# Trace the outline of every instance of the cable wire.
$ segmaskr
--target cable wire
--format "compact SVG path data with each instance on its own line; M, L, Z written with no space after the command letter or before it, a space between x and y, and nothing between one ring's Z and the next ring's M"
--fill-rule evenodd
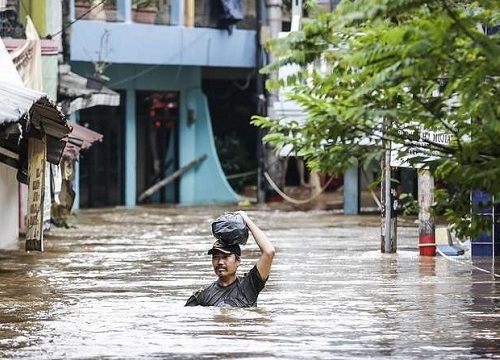
M105 2L107 0L101 0L100 2L92 6L84 13L79 17L76 18L72 21L63 26L60 30L53 34L49 34L45 37L48 39L52 39L55 35L56 36L60 34L69 27L84 17L96 8Z
M486 270L474 265L471 263L469 264L468 262L467 264L452 258L445 254L440 250L438 246L436 246L436 250L439 254L445 258L450 261L452 261L462 265L467 265L472 267L479 271L493 275L495 277L500 278L500 275L495 273L491 271Z
M297 204L305 204L310 202L320 195L320 194L324 192L329 185L333 179L333 177L330 177L330 178L326 183L321 190L309 198L307 199L300 200L292 198L287 195L282 191L279 188L274 182L271 178L268 172L264 172L264 175L266 179L274 190L285 200L292 203Z

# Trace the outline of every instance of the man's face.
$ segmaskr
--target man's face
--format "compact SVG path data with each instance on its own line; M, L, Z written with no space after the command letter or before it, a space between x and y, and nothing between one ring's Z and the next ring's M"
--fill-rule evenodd
M233 254L227 254L220 252L215 252L212 256L212 264L216 275L220 278L225 278L230 277L235 275L240 262L237 257Z

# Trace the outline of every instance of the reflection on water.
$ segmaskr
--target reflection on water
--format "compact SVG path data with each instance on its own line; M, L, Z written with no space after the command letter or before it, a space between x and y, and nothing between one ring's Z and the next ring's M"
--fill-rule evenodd
M214 280L210 259L206 252L211 243L210 224L225 208L163 208L145 207L133 209L86 210L79 214L75 229L53 229L46 236L46 252L29 254L21 250L0 252L0 357L16 359L133 359L142 358L195 359L234 358L244 359L350 359L359 358L382 359L463 359L500 358L500 281L486 271L493 268L488 258L473 264L468 254L450 260L442 257L426 258L418 256L418 229L412 222L398 229L398 254L380 254L379 216L344 216L325 211L280 211L269 208L252 208L247 211L266 232L276 246L277 254L269 282L259 298L259 307L251 309L183 307L192 291ZM241 271L248 271L258 256L258 247L251 239L243 250Z

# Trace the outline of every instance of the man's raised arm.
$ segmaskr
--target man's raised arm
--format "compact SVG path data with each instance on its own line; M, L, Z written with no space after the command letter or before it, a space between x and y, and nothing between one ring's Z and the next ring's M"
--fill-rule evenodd
M248 216L244 211L238 211L245 221L257 244L261 251L261 255L259 259L256 264L258 270L263 280L266 280L269 276L272 264L275 254L275 249L274 247L265 234Z

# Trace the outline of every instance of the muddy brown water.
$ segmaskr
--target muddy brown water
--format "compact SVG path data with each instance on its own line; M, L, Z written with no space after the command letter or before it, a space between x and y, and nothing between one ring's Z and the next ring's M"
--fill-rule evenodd
M22 240L17 251L0 251L0 357L7 359L389 359L467 359L500 358L500 281L491 274L492 266L487 259L472 260L468 251L463 256L427 258L418 255L418 227L411 221L401 222L398 231L398 253L380 254L380 217L376 215L345 216L332 211L302 211L250 206L246 211L268 235L277 248L277 254L270 278L258 301L258 307L249 309L225 308L183 307L185 301L193 291L214 280L210 259L206 253L211 243L210 224L222 211L235 209L216 207L145 207L131 208L82 210L73 221L71 229L53 228L45 235L45 253L24 253ZM258 248L251 237L243 250L241 273L250 269L258 255Z

